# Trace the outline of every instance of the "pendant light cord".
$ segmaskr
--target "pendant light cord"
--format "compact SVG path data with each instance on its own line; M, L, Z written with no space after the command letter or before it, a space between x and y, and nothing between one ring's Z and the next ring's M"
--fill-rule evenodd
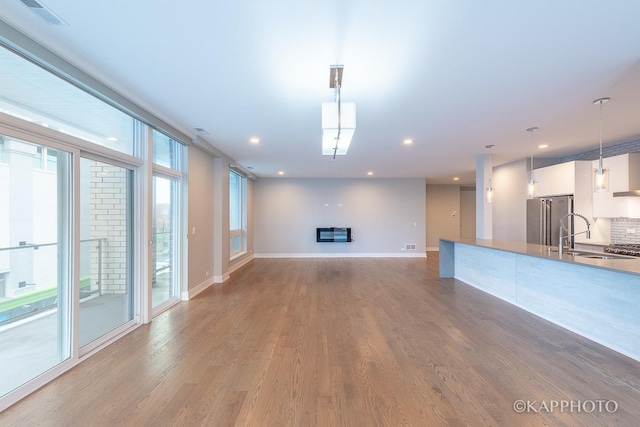
M599 104L599 116L600 121L599 138L599 169L600 173L602 173L603 167L603 149L602 145L603 137L603 107L602 105L604 101L600 99Z
M338 105L338 131L335 144L333 158L335 160L338 148L341 131L341 104L340 93L339 74L337 69L335 69L335 75L334 79L335 83L335 100Z
M530 151L530 181L533 181L533 158L534 136L534 132L538 130L538 127L532 127L525 130L531 134Z
M611 98L606 97L600 98L592 102L595 104L599 104L599 123L600 127L599 132L599 164L598 173L602 175L603 167L603 104L611 100L609 99Z

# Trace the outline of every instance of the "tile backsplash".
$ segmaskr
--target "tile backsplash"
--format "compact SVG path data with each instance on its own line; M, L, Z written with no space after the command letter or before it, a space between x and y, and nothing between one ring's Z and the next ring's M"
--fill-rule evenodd
M611 244L640 244L640 218L614 218L611 222ZM634 233L629 231L634 230Z

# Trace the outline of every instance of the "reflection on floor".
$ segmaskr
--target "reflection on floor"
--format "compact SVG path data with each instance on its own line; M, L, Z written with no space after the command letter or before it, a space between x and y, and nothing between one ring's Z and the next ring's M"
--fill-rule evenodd
M5 394L58 364L70 356L59 350L58 336L59 324L58 310L54 309L9 325L0 332L0 396ZM129 320L125 315L127 294L110 294L91 298L81 303L80 310L80 344L84 345L109 332Z
M68 358L69 354L61 354L59 347L59 317L55 308L0 328L0 397L50 369ZM130 305L127 301L127 294L107 294L100 296L92 297L80 302L80 322L79 333L80 347L88 344L99 338L132 319ZM152 300L154 305L171 297L170 289L162 274L152 288Z

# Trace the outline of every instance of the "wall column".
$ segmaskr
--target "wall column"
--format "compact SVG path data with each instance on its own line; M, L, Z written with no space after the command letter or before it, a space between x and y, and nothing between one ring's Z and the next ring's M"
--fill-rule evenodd
M214 225L213 229L214 233L214 283L222 283L229 278L229 241L230 237L229 226L229 162L222 158L214 158L214 189L213 193L214 201Z

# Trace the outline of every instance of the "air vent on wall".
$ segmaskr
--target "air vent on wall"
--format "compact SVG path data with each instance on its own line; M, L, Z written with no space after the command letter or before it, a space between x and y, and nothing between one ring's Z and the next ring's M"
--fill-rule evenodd
M19 0L33 12L39 16L49 24L54 25L69 25L56 15L42 3L34 0Z

